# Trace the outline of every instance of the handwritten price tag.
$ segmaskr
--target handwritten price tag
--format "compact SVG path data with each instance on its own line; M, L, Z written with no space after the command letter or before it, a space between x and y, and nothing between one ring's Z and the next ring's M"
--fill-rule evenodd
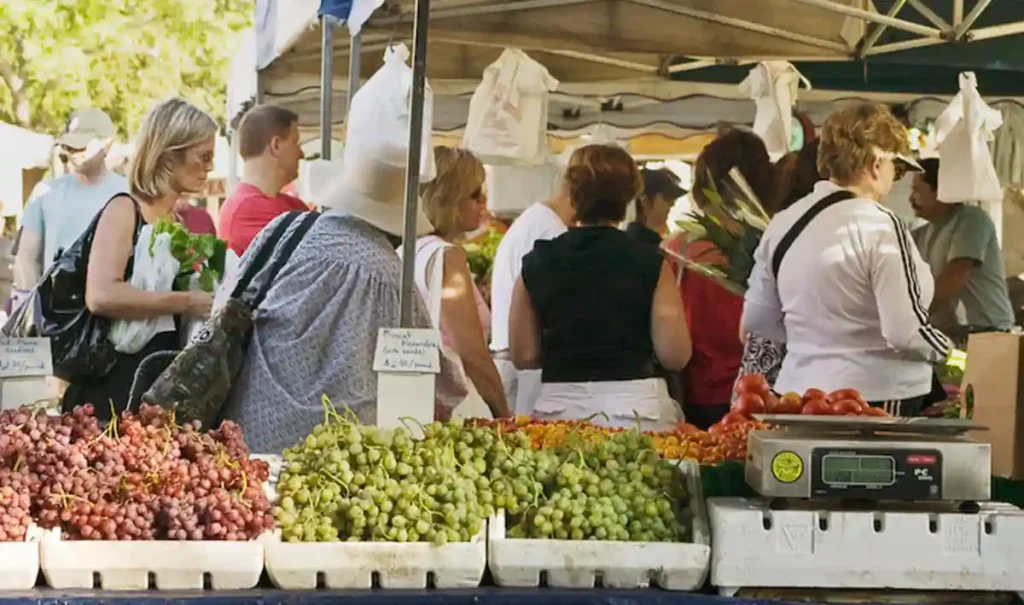
M439 351L440 343L440 333L433 329L411 329L383 328L379 331L374 360L374 371L379 372L406 373L440 373Z
M10 378L40 376L48 376L52 374L52 357L49 338L0 338L0 378Z

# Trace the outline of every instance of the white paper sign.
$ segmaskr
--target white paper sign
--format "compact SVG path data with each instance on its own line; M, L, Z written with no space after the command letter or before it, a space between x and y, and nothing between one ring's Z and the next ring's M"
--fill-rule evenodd
M38 376L48 376L52 374L52 356L49 338L0 338L0 378L14 378Z
M436 329L383 328L379 330L373 369L377 372L402 373L427 373L436 374L440 372L440 361L439 357L440 335Z

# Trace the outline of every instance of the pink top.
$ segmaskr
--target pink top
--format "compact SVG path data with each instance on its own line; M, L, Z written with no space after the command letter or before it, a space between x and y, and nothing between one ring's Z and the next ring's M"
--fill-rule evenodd
M473 293L477 308L478 314L482 328L485 341L489 340L492 320L491 317L491 312L486 302L478 288L474 284L473 289ZM451 338L441 329L442 343L447 346L452 346Z

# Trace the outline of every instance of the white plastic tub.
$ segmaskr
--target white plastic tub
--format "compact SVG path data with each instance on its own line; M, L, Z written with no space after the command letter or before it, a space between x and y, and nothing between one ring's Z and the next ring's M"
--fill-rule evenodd
M0 590L27 590L35 587L40 567L40 551L39 540L45 532L31 524L28 530L26 540L22 542L0 542Z
M476 587L480 585L487 562L485 528L470 542L454 542L439 546L424 542L408 543L386 542L348 542L316 543L268 541L265 546L265 566L272 582L280 588L291 590L314 589L320 587L330 589L368 589L373 587L375 576L381 588L402 589L421 589L429 586L428 577L432 576L434 587L443 589Z
M213 541L66 541L61 539L59 532L49 532L40 543L40 565L49 586L56 589L83 589L100 588L108 590L201 590L205 588L219 590L237 590L253 588L258 584L263 568L263 541L235 542Z
M942 513L799 510L772 511L762 499L717 498L708 500L714 545L711 569L711 582L727 595L745 587L885 589L1024 592L1024 511L1006 504L984 503L979 514Z
M685 477L693 515L693 543L654 543L586 540L580 541L549 539L515 539L506 537L505 517L501 514L489 521L488 564L497 585L508 587L535 587L542 584L542 575L546 576L549 587L594 588L599 577L603 586L618 588L646 587L653 584L669 590L689 591L700 588L706 579L710 562L710 536L698 465L685 460L678 466Z

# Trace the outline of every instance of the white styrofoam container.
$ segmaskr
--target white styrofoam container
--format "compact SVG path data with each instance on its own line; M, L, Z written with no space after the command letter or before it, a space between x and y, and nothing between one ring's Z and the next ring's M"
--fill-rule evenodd
M710 536L698 465L690 461L683 461L679 466L686 479L693 515L693 543L655 543L587 540L581 541L549 539L511 539L506 537L505 517L500 514L489 522L488 564L497 585L508 587L535 587L541 585L541 573L546 574L549 587L593 588L599 576L604 586L618 588L644 587L655 584L669 590L695 590L702 586L707 576L710 560Z
M39 572L40 552L39 541L44 531L31 524L28 530L26 540L22 542L0 542L0 590L28 590L35 587Z
M209 588L217 590L237 590L254 588L258 583L263 569L263 544L261 540L244 542L207 541L67 541L61 539L59 530L46 535L40 543L40 565L49 586L56 589L94 589L94 578L98 579L99 587L108 590L145 590L153 585L157 590L202 590L208 579Z
M367 589L373 587L373 576L377 576L381 588L402 589L420 589L428 587L428 575L433 575L434 587L443 589L476 587L480 585L487 562L486 549L486 526L470 542L450 543L440 546L424 542L408 543L386 542L349 542L315 543L268 541L265 546L265 566L272 582L279 588L293 590L314 589L321 586L330 589Z
M724 594L733 594L741 587L831 588L1024 591L1024 511L1006 504L985 503L978 514L946 513L794 510L772 511L762 499L716 498L708 500L713 540L711 580Z

